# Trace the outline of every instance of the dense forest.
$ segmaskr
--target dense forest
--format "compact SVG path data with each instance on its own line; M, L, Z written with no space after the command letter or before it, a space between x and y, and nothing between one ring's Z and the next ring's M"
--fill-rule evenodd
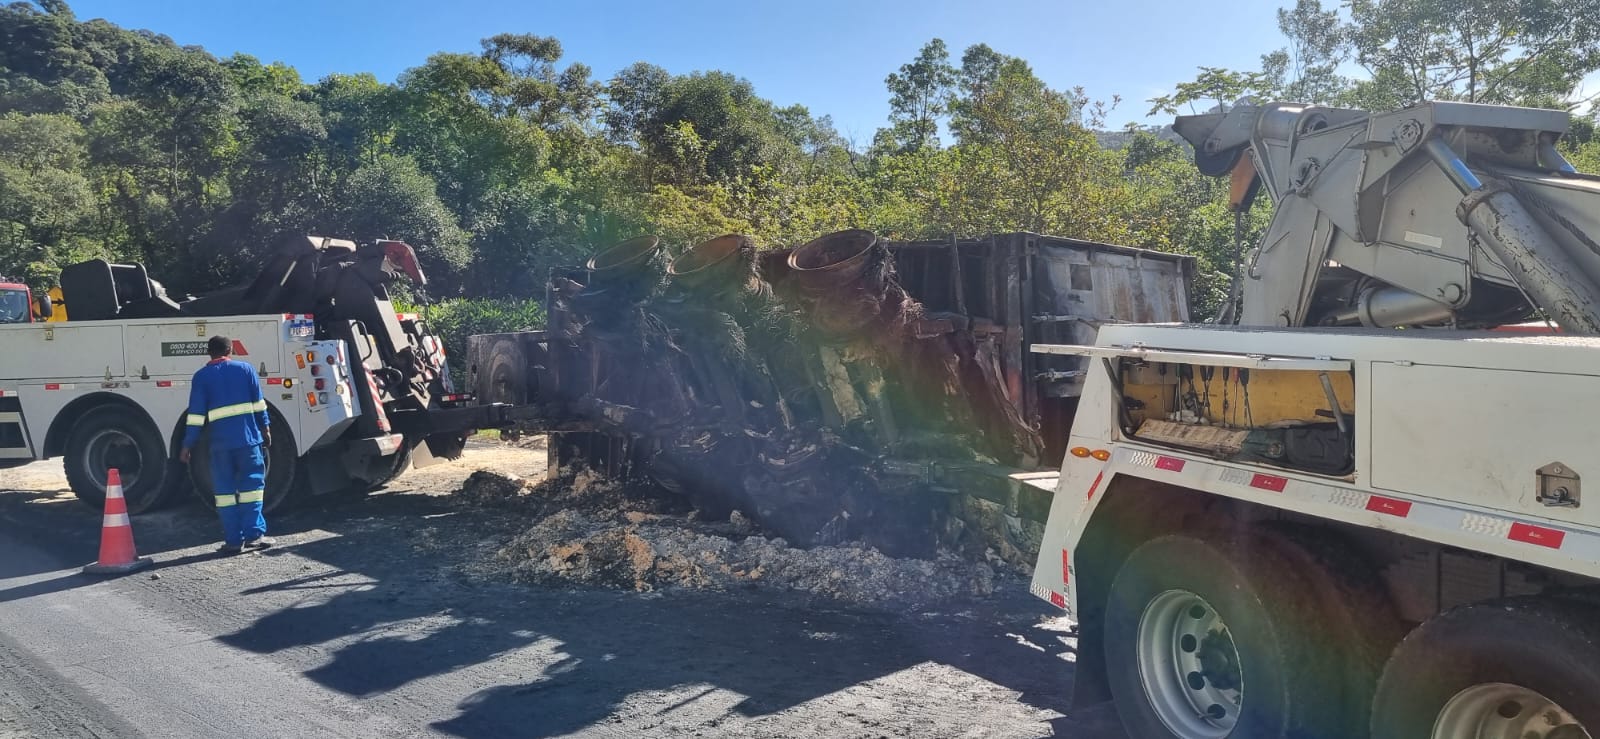
M37 0L0 6L0 272L48 287L63 264L94 257L143 262L175 293L195 293L244 280L285 235L303 233L405 240L418 247L434 284L431 295L470 321L526 322L548 266L574 262L598 246L648 231L678 246L726 232L746 232L768 247L794 245L831 230L862 226L892 237L949 237L1026 230L1196 254L1201 261L1196 310L1214 307L1231 259L1234 223L1224 204L1226 186L1196 173L1184 145L1154 128L1104 131L1107 116L1124 101L1046 85L1023 60L981 43L955 54L936 38L898 70L860 70L884 75L891 116L870 142L846 142L823 115L765 99L734 70L676 74L642 61L602 79L581 62L564 60L559 39L513 32L489 37L477 53L440 52L390 84L363 73L306 81L291 67L238 54L223 58L156 33L77 18L64 0ZM1244 96L1391 109L1425 98L1558 106L1575 112L1569 152L1586 171L1600 171L1600 147L1580 82L1600 67L1600 0L1345 0L1337 7L1301 0L1277 13L1282 39L1246 40L1270 49L1256 70L1203 68L1153 104L1153 112L1202 112Z

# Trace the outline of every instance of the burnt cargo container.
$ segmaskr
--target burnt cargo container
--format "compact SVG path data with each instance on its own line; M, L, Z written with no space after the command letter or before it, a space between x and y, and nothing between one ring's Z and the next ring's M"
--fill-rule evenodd
M712 516L737 508L801 546L859 539L892 553L924 555L939 547L990 548L1008 560L1030 564L1052 497L1049 471L1058 468L1087 366L1082 358L1032 354L1033 343L1092 343L1097 327L1109 322L1187 322L1193 257L1021 232L980 239L895 242L854 230L830 235L799 248L757 251L747 237L724 236L672 255L652 237L635 239L605 250L583 267L557 271L548 286L548 330L469 337L468 385L480 401L538 405L602 430L551 434L551 473L577 463L614 477L643 479L681 493Z

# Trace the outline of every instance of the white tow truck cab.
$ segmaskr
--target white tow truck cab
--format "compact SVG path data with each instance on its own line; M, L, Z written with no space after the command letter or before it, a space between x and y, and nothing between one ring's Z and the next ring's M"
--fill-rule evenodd
M1585 503L1582 482L1600 475L1600 339L1507 332L1247 329L1191 326L1107 325L1093 346L1034 346L1034 352L1086 356L1089 373L1054 497L1031 589L1080 622L1075 698L1081 702L1112 697L1131 734L1138 737L1315 736L1374 737L1593 737L1600 700L1600 616L1591 593L1600 575L1600 500ZM1471 733L1491 724L1512 733Z
M174 484L189 478L209 500L210 482L203 448L197 450L189 472L172 462L183 438L191 377L207 360L206 340L214 334L233 338L234 359L256 366L272 420L274 444L268 456L268 504L276 507L289 492L297 468L336 448L338 458L359 450L378 455L393 455L402 443L393 434L352 442L347 433L368 405L382 415L382 406L363 393L342 340L314 340L314 321L311 315L284 314L199 319L161 318L0 325L0 463L7 466L61 456L73 491L90 503L103 496L107 469L118 468L133 513L156 507Z

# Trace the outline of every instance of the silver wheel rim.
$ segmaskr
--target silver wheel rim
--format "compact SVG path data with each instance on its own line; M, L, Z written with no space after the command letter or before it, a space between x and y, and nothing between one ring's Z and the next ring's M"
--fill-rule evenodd
M1156 596L1145 608L1139 623L1138 654L1141 681L1151 707L1170 731L1186 739L1222 739L1230 734L1239 718L1243 693L1243 682L1238 653L1229 630L1211 605L1197 594L1183 590L1170 590Z
M1450 699L1441 711L1432 733L1433 739L1592 739L1591 735L1573 716L1551 700L1531 689L1506 683L1488 683L1474 686L1460 692Z
M109 468L117 468L125 494L137 484L144 461L138 442L130 435L120 429L106 428L95 432L85 444L84 464L87 475L105 490Z

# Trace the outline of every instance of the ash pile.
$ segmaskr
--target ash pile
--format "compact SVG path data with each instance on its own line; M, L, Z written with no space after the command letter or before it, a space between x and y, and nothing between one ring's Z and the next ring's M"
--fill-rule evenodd
M725 591L760 589L817 596L841 604L877 608L916 609L985 597L994 591L997 582L1020 575L1016 568L1000 563L971 562L947 552L933 559L893 558L861 544L796 548L780 537L773 537L735 510L725 520L708 520L684 506L684 498L650 486L631 485L584 470L538 483L480 470L469 478L454 498L463 505L507 511L520 521L533 523L470 568L473 574L552 586L577 585L644 591L673 588Z
M935 561L949 551L975 562L994 557L1030 566L1041 531L1004 508L1009 473L1034 467L1043 448L1038 434L1011 401L993 335L968 325L964 316L930 313L901 286L889 245L867 230L837 232L790 250L759 251L747 236L729 235L703 242L671 258L656 237L634 238L596 254L585 267L560 273L550 282L547 355L539 359L538 399L601 430L552 435L552 452L560 467L579 462L620 480L648 482L683 496L702 516L721 521L738 512L788 543L805 549L859 543L889 556ZM583 521L562 519L549 524L583 530ZM721 544L684 541L685 551Z

